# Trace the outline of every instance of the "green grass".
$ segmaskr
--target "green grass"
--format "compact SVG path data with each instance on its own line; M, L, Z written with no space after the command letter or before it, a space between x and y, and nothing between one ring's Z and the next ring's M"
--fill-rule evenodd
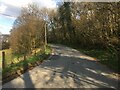
M0 60L2 60L2 52L5 52L5 61L6 65L9 65L14 58L15 58L12 54L11 50L9 49L5 49L7 50L0 50L1 55L0 56Z
M14 63L18 63L20 61L18 57L22 57L22 55L14 55L12 54L12 50L10 49L6 49L4 50L0 50L1 55L0 58L1 62L2 60L2 52L5 52L5 67L8 66L13 62ZM1 66L2 64L3 63L0 64Z
M2 71L3 75L4 75L9 72L10 73L11 73L18 70L26 68L24 67L26 66L30 63L31 64L35 63L37 60L40 60L38 56L32 56L30 57L25 60L19 62L11 65L12 66L7 66L4 70L3 68L3 73Z
M31 64L31 66L35 64L36 62L41 61L48 57L51 52L51 48L48 46L45 52L39 52L35 55L33 55L29 57L25 60L23 60L19 62L15 63L11 65L6 66L3 70L2 72L3 76L6 76L8 74L13 73L18 70L23 70L27 67L28 68ZM9 55L11 55L10 52L9 53ZM6 51L8 52L10 50ZM14 58L16 58L15 56ZM10 60L10 59L9 58L9 60ZM7 59L7 61L8 61L8 60Z
M46 49L45 54L50 54L52 50L50 46L48 45Z

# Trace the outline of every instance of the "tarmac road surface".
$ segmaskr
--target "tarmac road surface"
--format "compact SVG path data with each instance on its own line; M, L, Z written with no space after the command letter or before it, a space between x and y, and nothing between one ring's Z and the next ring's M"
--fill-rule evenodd
M3 85L3 88L111 88L118 89L118 77L114 75L113 76L113 71L110 70L110 69L103 65L99 63L96 59L85 55L76 50L65 46L59 45L53 45L52 43L51 48L52 46L53 50L51 57L47 60L46 60L41 64L33 69L25 73L11 81Z

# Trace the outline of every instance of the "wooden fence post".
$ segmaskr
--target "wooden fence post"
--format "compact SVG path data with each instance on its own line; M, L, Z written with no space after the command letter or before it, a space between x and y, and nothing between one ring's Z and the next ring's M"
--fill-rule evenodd
M2 55L2 67L4 70L5 66L5 52L3 50Z

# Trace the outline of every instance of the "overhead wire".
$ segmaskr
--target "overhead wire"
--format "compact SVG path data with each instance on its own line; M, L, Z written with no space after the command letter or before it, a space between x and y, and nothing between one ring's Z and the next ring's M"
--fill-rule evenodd
M0 13L1 15L11 17L17 18L16 17L8 14L2 13Z

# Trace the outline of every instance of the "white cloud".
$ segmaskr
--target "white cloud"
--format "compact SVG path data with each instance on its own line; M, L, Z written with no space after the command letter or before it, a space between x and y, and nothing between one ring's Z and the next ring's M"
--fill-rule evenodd
M2 0L0 1L10 5L18 7L22 7L27 5L28 3L32 3L32 0Z
M55 1L51 0L2 0L0 1L6 4L18 7L24 7L28 5L26 4L29 4L33 2L37 2L40 6L44 6L50 8L54 8L56 5Z
M10 34L10 32L9 32L12 27L13 26L7 26L6 28L6 25L0 25L0 32L3 34Z
M0 12L3 13L4 13L7 7L6 5L2 4L0 6Z
M55 8L56 6L56 5L55 1L51 0L33 0L33 2L38 2L39 5L42 6L49 8Z
M55 8L56 6L56 4L54 0L0 0L0 14L1 12L0 17L1 20L0 21L1 26L0 24L0 32L5 33L9 33L10 30L14 21L16 18L20 13L21 7L25 7L29 4L33 2L38 4L40 7Z
M4 26L0 25L0 29L3 29L3 27Z

